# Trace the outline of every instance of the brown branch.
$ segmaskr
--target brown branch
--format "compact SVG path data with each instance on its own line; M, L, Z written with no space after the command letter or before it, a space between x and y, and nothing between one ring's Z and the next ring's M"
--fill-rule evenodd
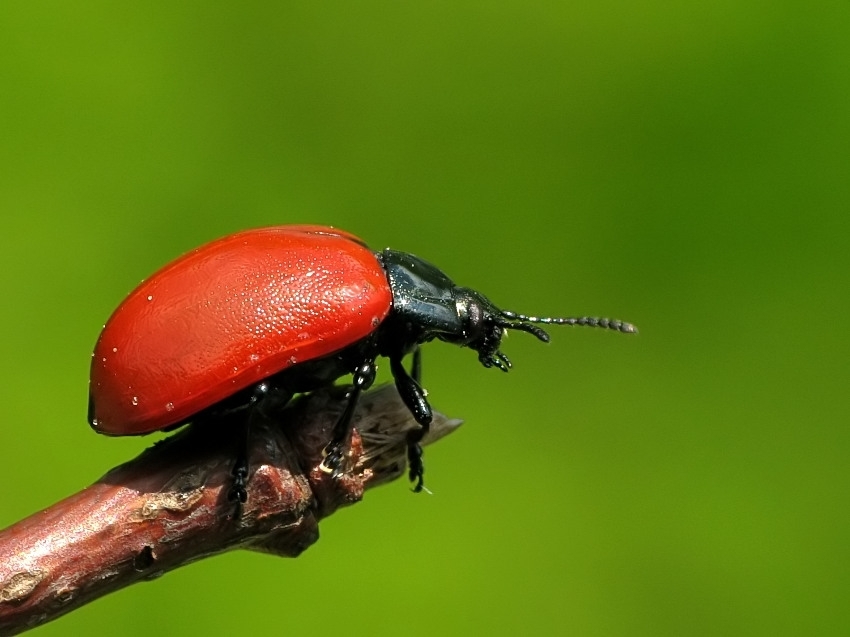
M13 635L50 621L97 598L135 582L155 578L168 571L204 557L239 548L292 557L298 555L318 539L318 522L340 507L359 501L366 489L400 477L406 466L405 434L416 425L392 386L383 386L361 396L346 470L336 480L318 470L322 449L330 437L330 431L345 402L338 389L307 395L284 411L285 427L262 421L252 427L248 500L239 513L227 497L234 458L233 429L217 431L187 428L147 450L133 460L114 469L90 487L0 532L0 635ZM426 445L455 430L461 422L436 414Z

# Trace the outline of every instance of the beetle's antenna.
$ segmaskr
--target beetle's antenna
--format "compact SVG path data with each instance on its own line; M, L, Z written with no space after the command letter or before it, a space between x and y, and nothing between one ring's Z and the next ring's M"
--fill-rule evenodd
M508 311L502 311L501 315L506 319L520 322L509 325L509 327L532 333L541 340L548 341L548 336L541 328L534 328L531 323L563 325L573 325L595 327L610 329L624 333L638 333L637 327L630 323L614 319L594 317L541 317L529 316ZM535 330L539 330L546 337L543 337Z

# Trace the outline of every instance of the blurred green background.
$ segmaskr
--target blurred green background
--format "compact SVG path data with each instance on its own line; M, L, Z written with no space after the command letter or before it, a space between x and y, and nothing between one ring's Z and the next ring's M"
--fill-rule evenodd
M3 339L0 528L80 489L147 446L151 440L99 438L85 423L89 355L102 323L125 294L154 269L201 242L244 228L289 223L332 223L362 236L375 248L390 246L418 254L504 306L531 314L609 314L639 324L639 337L570 328L553 329L551 346L517 333L503 347L516 366L509 376L481 368L471 353L435 343L425 351L425 381L435 408L467 420L464 428L426 453L430 496L413 496L402 481L368 493L364 502L323 522L321 541L294 561L237 551L116 593L34 632L40 635L258 634L430 634L709 635L847 634L850 629L848 478L850 203L850 5L845 2L455 2L426 3L41 3L3 2L0 12L0 275Z

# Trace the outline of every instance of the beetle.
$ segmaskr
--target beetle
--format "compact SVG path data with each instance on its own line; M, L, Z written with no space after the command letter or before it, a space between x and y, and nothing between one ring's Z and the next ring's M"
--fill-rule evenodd
M539 324L588 325L628 333L638 331L629 322L589 317L542 318L501 310L478 291L457 285L437 267L409 253L387 249L374 253L355 235L326 225L289 225L246 230L215 240L176 259L145 280L119 305L104 326L92 353L88 419L95 432L112 436L141 435L227 414L242 414L246 429L256 412L266 413L287 403L295 394L315 390L351 373L353 382L344 410L325 449L322 470L337 476L343 460L359 395L373 384L378 356L387 357L398 392L420 427L408 435L409 477L418 493L423 487L422 440L432 420L432 411L421 384L421 345L435 339L475 350L480 364L507 372L512 363L498 348L507 329L517 329L547 343L549 336ZM234 468L230 499L245 502L248 467L246 453L239 453ZM403 357L413 354L412 371L405 370Z

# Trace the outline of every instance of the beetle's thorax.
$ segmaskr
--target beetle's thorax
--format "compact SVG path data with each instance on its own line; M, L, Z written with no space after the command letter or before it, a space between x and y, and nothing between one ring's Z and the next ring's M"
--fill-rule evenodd
M479 358L485 366L490 366L492 357L497 351L504 331L500 324L501 311L482 294L472 289L455 285L451 279L435 266L411 254L387 249L379 255L389 281L393 297L393 309L381 328L379 345L383 355L406 354L420 344L436 339L473 349L479 353Z

